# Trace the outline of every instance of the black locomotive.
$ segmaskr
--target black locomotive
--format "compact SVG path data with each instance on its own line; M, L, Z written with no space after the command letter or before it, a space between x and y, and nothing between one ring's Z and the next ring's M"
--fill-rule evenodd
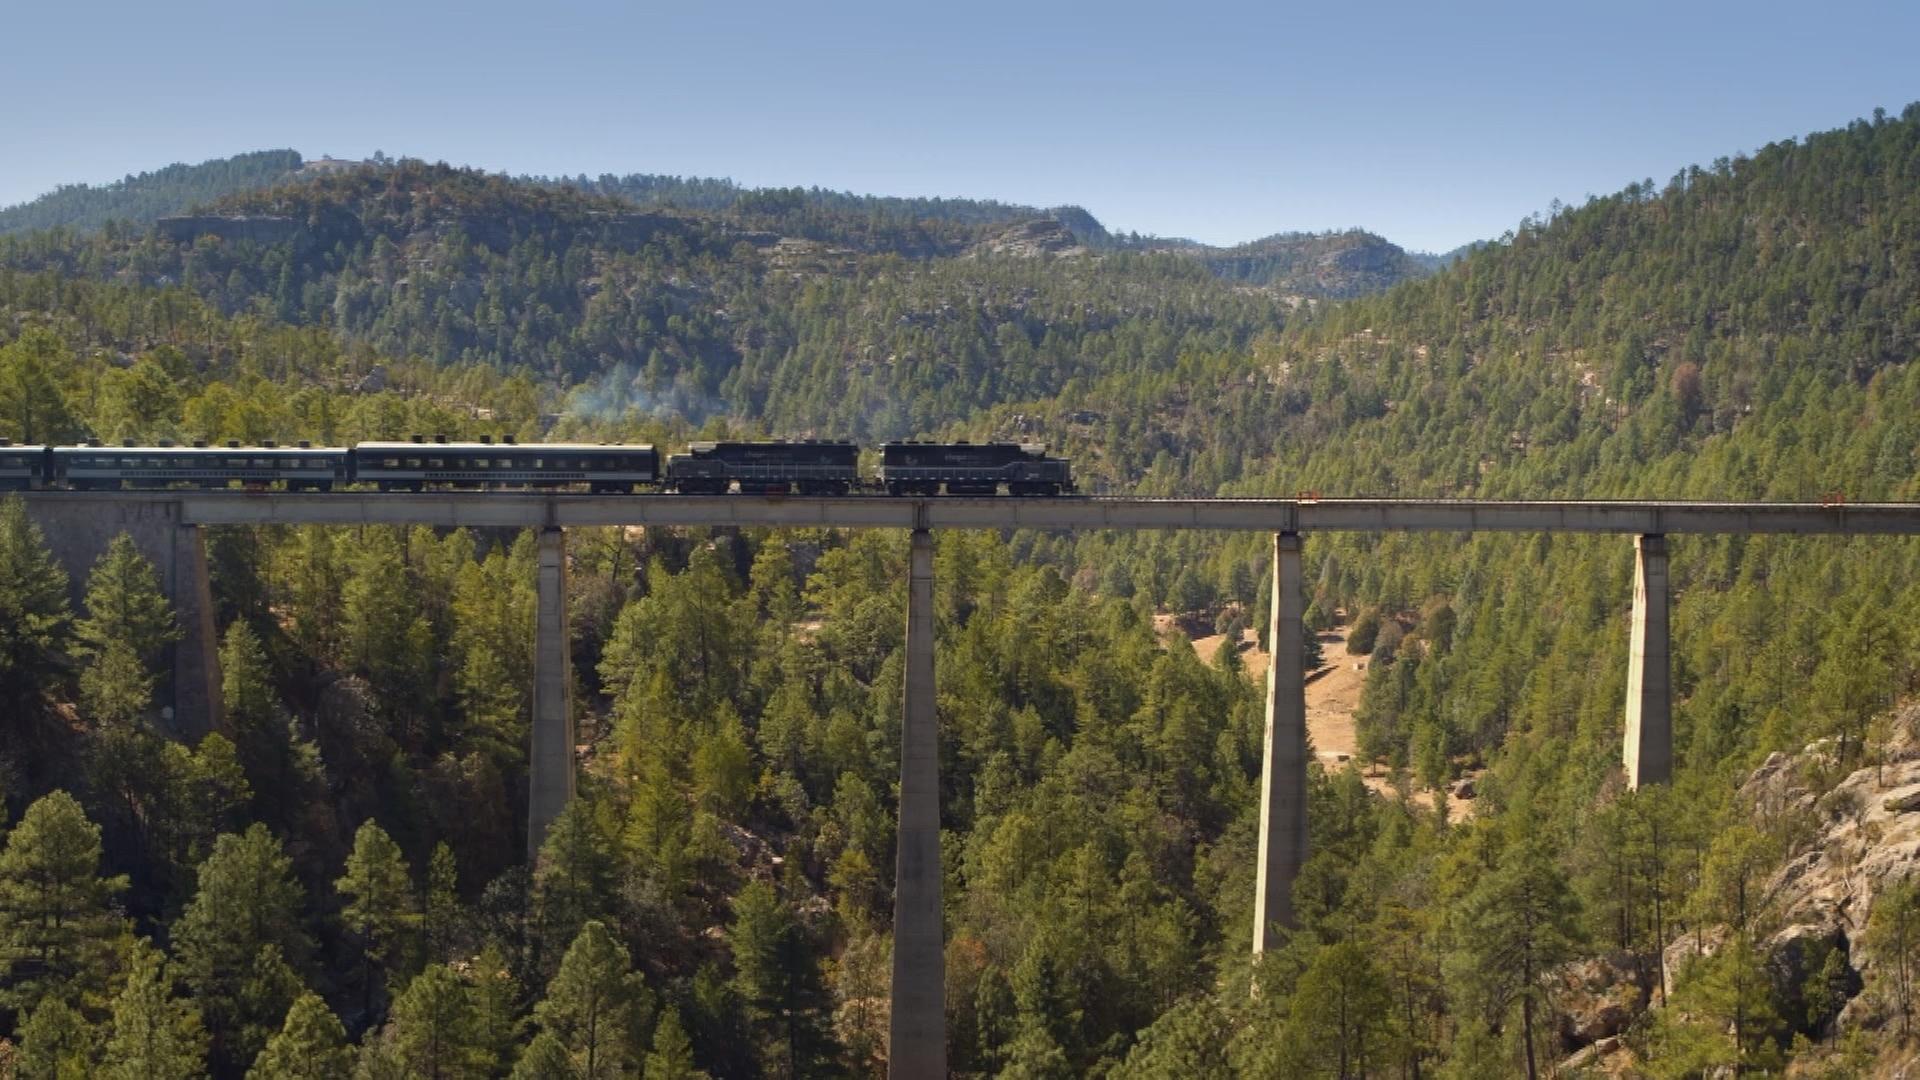
M698 442L690 445L687 453L668 456L664 481L669 489L684 494L725 494L736 485L741 494L847 495L858 483L858 447L850 442L802 441L798 442Z
M936 442L890 442L881 446L880 482L889 494L930 496L939 494L943 486L947 495L988 496L996 495L1003 484L1012 495L1056 495L1074 490L1069 464L1064 458L1048 457L1043 446L1007 443Z

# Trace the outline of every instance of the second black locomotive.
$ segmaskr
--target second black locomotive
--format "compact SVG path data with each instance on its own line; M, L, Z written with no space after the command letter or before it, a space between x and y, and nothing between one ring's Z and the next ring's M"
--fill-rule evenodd
M956 496L993 496L1003 487L1012 495L1057 495L1074 490L1069 464L1065 459L1047 456L1042 445L1005 443L939 442L890 442L881 446L880 482L889 494L929 496L945 493Z

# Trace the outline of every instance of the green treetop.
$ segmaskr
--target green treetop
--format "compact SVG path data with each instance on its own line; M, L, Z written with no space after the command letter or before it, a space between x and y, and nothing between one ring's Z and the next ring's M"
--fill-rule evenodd
M100 878L101 834L71 795L58 790L34 803L9 835L0 859L0 1000L24 1015L49 994L81 999L103 994L115 965L114 944L124 931L124 923L112 908L112 897L127 887L125 877Z
M330 1080L347 1075L352 1070L353 1056L343 1026L317 994L306 992L299 997L288 1011L280 1031L269 1040L247 1074L248 1080Z
M627 952L601 921L588 921L568 950L534 1016L542 1030L554 1036L567 1050L580 1076L592 1080L629 1075L639 1066L644 1046L637 1038L648 1013L648 995L640 976L634 972Z
M192 1004L172 998L163 955L156 948L139 941L134 948L129 979L113 1006L112 1031L106 1046L106 1066L102 1074L112 1080L189 1080L203 1075L207 1039Z
M215 1058L237 1071L253 1061L281 1022L301 986L294 969L304 966L313 946L302 924L304 892L293 876L291 862L267 827L256 822L245 833L220 835L198 870L198 887L194 897L172 927L181 978L191 988L213 1036Z
M343 876L336 881L335 888L346 899L341 915L349 931L361 942L364 959L362 973L365 999L371 1004L375 990L373 970L376 965L389 974L397 974L404 966L407 949L418 923L417 904L406 862L397 844L371 819L359 827Z

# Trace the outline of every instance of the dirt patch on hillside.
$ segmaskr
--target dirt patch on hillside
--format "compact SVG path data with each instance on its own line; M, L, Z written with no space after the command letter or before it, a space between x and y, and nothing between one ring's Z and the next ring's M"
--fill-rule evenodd
M1305 690L1308 735L1317 759L1330 771L1350 766L1359 756L1355 717L1360 703L1370 658L1347 653L1348 626L1343 623L1319 635L1324 665L1309 674ZM1248 628L1237 645L1241 663L1249 678L1258 681L1264 677L1270 657L1258 647L1258 632ZM1381 762L1360 764L1362 779L1370 789L1390 798L1397 797L1389 768ZM1201 661L1211 664L1228 639L1223 635L1215 634L1190 639ZM1457 821L1472 814L1473 799L1450 791L1448 798L1449 819ZM1154 627L1162 636L1185 632L1182 621L1171 615L1156 615ZM1412 793L1413 803L1432 809L1433 793L1423 788ZM1466 776L1469 781L1477 780L1477 771ZM1471 782L1460 792L1471 793Z

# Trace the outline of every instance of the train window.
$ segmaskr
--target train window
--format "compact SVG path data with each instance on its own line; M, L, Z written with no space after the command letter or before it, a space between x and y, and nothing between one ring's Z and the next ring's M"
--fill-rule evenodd
M422 466L422 460L417 458L407 458L405 461L405 467L412 469L420 469Z
M382 467L389 469L396 469L400 467L400 462L398 458L389 457L382 460Z

